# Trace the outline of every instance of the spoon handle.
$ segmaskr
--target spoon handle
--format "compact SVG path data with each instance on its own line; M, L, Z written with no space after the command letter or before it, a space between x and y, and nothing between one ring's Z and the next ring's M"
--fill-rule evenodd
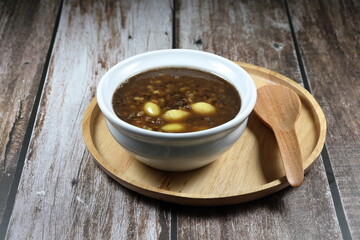
M273 129L275 134L276 139L279 147L287 179L291 186L296 187L300 186L303 181L304 177L304 173L302 159L299 145L295 130L296 129L285 130Z

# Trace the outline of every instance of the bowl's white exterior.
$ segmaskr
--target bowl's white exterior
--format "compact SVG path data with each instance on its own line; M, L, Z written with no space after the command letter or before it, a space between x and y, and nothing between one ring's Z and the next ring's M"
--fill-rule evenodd
M159 50L138 55L127 59L119 63L110 69L101 79L97 91L97 100L100 108L105 116L109 130L116 140L137 159L145 164L161 170L176 171L181 171L190 170L201 167L211 162L220 157L241 135L245 129L247 122L248 116L253 109L256 101L256 88L250 76L240 67L236 64L222 57L212 54L200 51L180 49L172 49L168 50ZM241 108L239 114L232 120L224 124L217 127L202 131L189 133L168 133L156 132L142 129L129 124L119 119L115 114L112 107L112 96L118 86L130 77L142 72L149 70L164 67L180 67L196 69L213 73L228 81L238 90L241 100Z

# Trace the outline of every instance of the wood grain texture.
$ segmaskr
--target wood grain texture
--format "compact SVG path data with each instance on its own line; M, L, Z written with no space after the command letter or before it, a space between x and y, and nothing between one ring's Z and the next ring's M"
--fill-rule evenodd
M281 1L273 0L269 0L258 3L250 1L220 1L216 0L206 1L196 1L182 0L178 2L176 27L177 25L177 46L181 48L186 48L197 49L212 52L230 59L257 65L280 73L300 83L301 81L300 71L297 67L297 61L294 49L287 17Z
M169 206L131 193L112 180L97 166L87 150L82 138L81 123L85 108L95 94L96 86L101 76L114 64L127 57L150 50L171 47L172 23L171 7L168 1L128 1L77 1L65 1L47 75L33 134L26 160L6 238L11 239L41 239L45 238L60 239L167 239L170 235L170 215Z
M289 1L289 6L294 25L295 31L304 63L307 76L314 95L318 100L324 111L328 121L328 131L327 146L336 181L340 194L345 213L353 239L360 239L360 131L360 106L359 102L360 90L359 84L360 74L359 68L360 64L360 1L342 0L323 1Z
M178 233L180 238L205 239L236 239L240 236L245 239L295 239L300 236L304 239L341 239L341 234L328 185L324 168L320 158L306 175L304 182L298 189L286 189L279 194L252 203L217 209L178 208ZM301 81L287 17L282 1L268 1L259 3L254 1L197 1L183 1L177 6L178 12L178 47L203 49L226 57L235 60L252 63L277 71L301 83Z
M257 98L254 110L257 115L271 128L275 135L277 144L279 147L286 177L290 185L294 187L300 186L304 179L304 175L301 150L299 145L298 136L296 129L296 124L301 112L304 107L299 96L294 91L287 87L273 85L269 85L257 89ZM304 146L306 142L302 141ZM299 129L303 130L304 126Z
M0 1L0 8L0 89L0 194L0 223L2 218L7 201L11 185L13 183L14 175L19 159L20 152L33 105L39 85L49 46L51 41L52 33L55 23L59 1L40 1Z
M103 170L121 184L132 190L153 198L181 204L205 206L233 204L252 200L267 196L284 188L289 185L284 176L284 170L279 151L273 132L265 126L261 120L253 114L249 118L247 128L239 140L220 158L205 167L192 171L176 173L160 171L146 166L133 158L111 135L105 122L105 118L97 104L97 99L93 98L84 115L83 128L84 140L89 150ZM311 95L298 84L275 72L249 64L242 64L245 70L251 75L257 87L281 85L293 90L297 100L301 101L303 106L296 124L297 136L302 144L300 150L304 159L299 159L304 167L301 172L303 177L304 170L308 170L319 155L325 141L326 127L325 118L319 106Z

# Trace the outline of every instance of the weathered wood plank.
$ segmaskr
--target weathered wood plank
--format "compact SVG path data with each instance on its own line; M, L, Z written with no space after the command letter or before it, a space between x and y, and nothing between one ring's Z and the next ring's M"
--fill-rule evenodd
M252 203L221 208L205 209L188 208L184 209L178 209L178 233L180 239L236 239L240 237L244 239L295 239L300 236L304 239L341 239L341 234L334 208L324 168L320 158L306 175L303 185L294 189L288 188L279 193ZM263 66L283 74L301 83L301 79L286 12L282 1L268 1L264 2L248 1L182 1L177 7L178 21L178 46L182 48L190 48L201 49L215 53L231 59Z
M359 105L360 87L359 83L360 75L360 2L350 0L340 1L336 0L328 1L301 1L289 1L289 6L292 17L297 38L304 62L306 72L313 92L323 109L328 121L328 137L326 142L337 185L339 190L346 217L353 239L360 239L360 131L360 109Z
M340 230L336 223L337 220L332 207L324 207L324 197L331 203L331 196L329 192L325 192L319 188L317 193L312 185L318 186L327 182L323 174L324 170L320 159L306 175L303 185L299 188L292 189L288 188L263 199L243 204L222 207L220 208L196 208L190 207L182 208L178 208L178 231L179 239L278 239L342 239Z
M172 22L171 7L168 1L131 1L75 1L65 1L37 118L25 164L15 204L7 233L7 239L38 239L50 237L54 239L146 239L169 238L171 217L169 206L140 196L125 189L111 179L97 166L87 150L83 141L81 129L83 113L95 93L97 83L106 70L117 62L132 55L151 50L172 47Z
M38 1L0 1L0 8L0 93L0 202L0 223L3 216L9 194L10 188L14 179L14 175L19 159L20 152L33 105L39 85L48 50L50 44L59 4L59 1Z
M213 52L219 55L224 56L232 60L244 61L267 68L274 70L298 82L301 81L300 73L297 67L297 62L286 14L281 1L269 1L258 3L253 3L246 1L227 1L223 2L214 0L210 1L185 1L180 1L177 7L178 13L177 30L178 28L177 45L181 48L190 48Z

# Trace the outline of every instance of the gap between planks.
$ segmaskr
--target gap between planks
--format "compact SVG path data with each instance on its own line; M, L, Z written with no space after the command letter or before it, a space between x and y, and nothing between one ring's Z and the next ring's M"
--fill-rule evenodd
M50 61L51 56L53 49L60 20L64 0L60 0L60 1L54 26L50 43L47 53L45 63L43 68L39 85L29 120L26 130L20 153L18 162L14 176L13 181L7 201L3 217L0 226L0 240L5 238L14 205L18 187L19 185L21 176L30 142L34 127L35 122L44 85Z
M325 142L321 155L326 172L326 174L332 197L336 213L339 223L342 235L344 239L352 239L348 223L345 216L344 208L342 204L339 190L336 182L334 178L334 173L329 156ZM301 75L305 89L312 93L311 88L305 69L299 46L292 21L291 16L290 10L288 4L288 0L284 0L284 5L290 28L294 46L296 53L296 57L298 61L299 66Z

